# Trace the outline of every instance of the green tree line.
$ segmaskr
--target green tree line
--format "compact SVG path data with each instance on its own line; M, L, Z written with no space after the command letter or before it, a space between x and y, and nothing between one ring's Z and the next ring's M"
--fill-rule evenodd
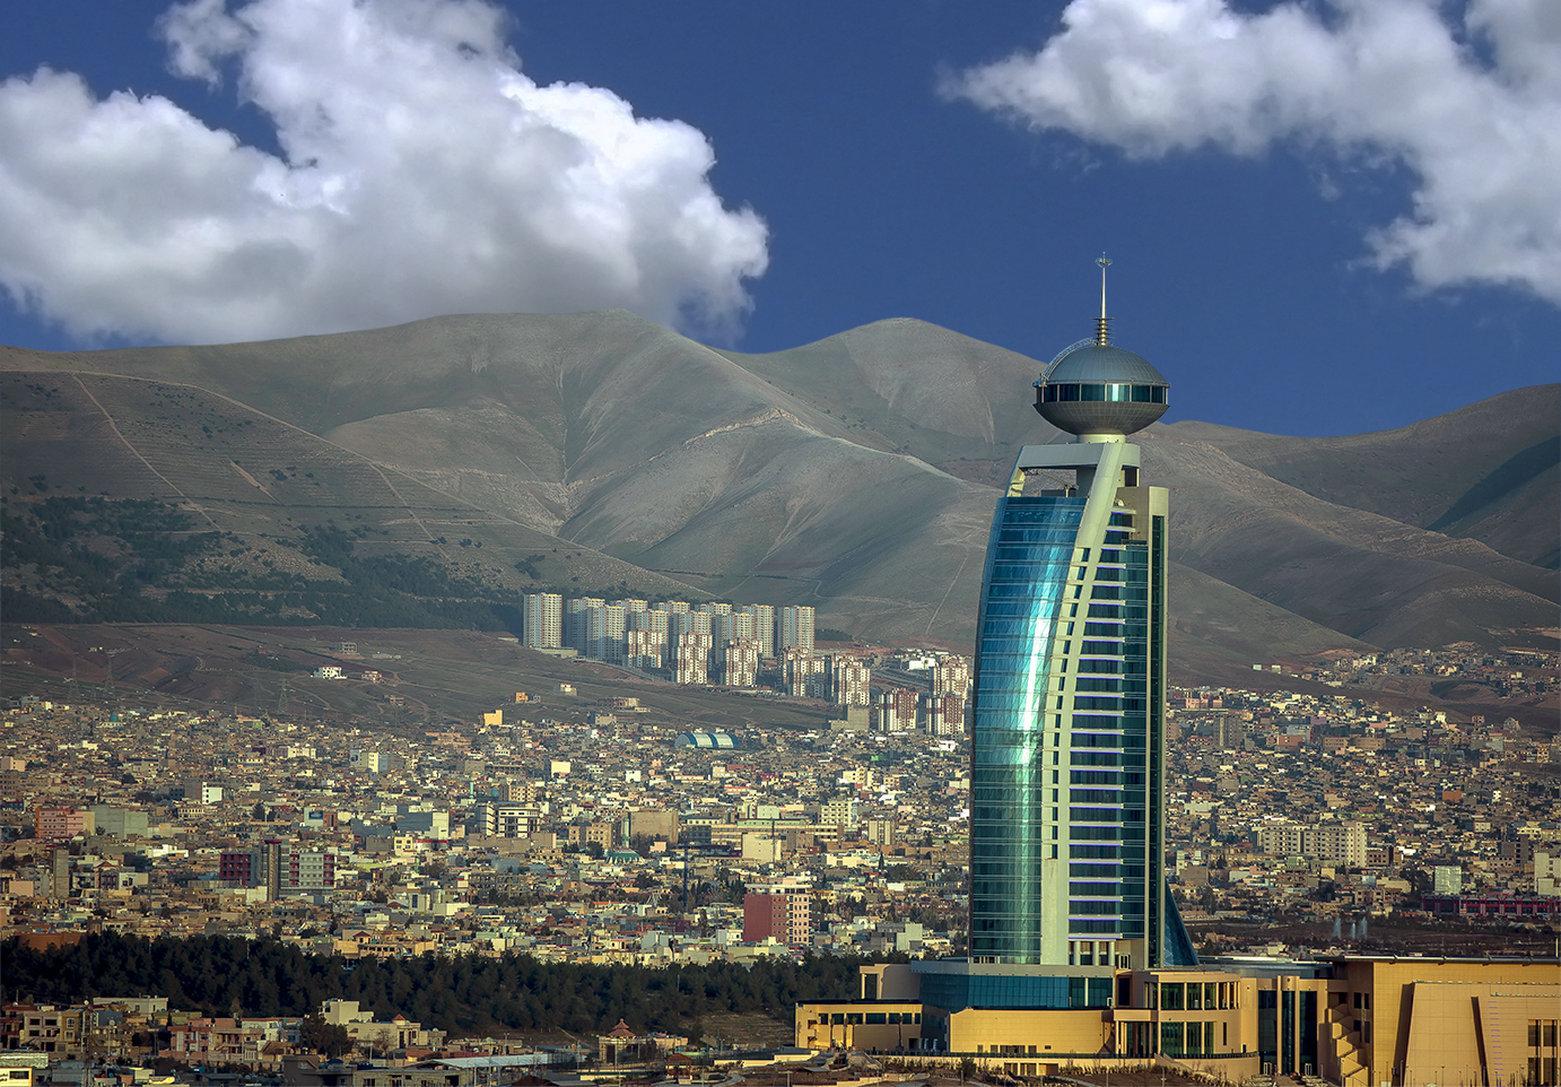
M661 968L543 963L520 953L494 957L472 955L358 959L312 954L279 940L205 936L149 939L112 933L89 934L73 946L40 951L24 947L14 938L0 945L5 999L63 1002L110 996L165 995L173 1007L217 1015L307 1015L334 996L357 1000L382 1019L398 1014L450 1032L566 1030L572 1032L604 1031L621 1017L636 1028L698 1033L705 1015L749 1012L789 1021L796 1001L846 997L856 992L858 959L832 956L810 957L798 963L766 959L749 966L719 963Z

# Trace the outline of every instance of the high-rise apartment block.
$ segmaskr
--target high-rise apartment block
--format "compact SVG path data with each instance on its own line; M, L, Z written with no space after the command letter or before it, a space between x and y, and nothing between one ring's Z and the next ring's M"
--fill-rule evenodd
M565 646L575 649L581 656L590 656L591 647L589 639L588 614L591 609L605 605L605 599L593 597L571 597L566 600L564 606L563 640Z
M752 626L752 635L759 645L761 658L768 660L776 658L776 613L773 605L763 604L739 605L739 610L749 615Z
M792 650L811 655L814 643L814 608L806 605L737 604L718 601L691 602L676 600L656 602L634 597L610 601L595 596L565 597L560 594L539 592L523 596L522 644L544 652L570 648L583 657L666 675L682 682L705 682L713 677L730 686L757 686L763 665ZM802 682L811 698L832 698L833 677L824 660L809 666ZM708 635L710 650L703 665L687 659L679 666L679 640L685 634ZM759 664L751 667L747 648L739 652L728 679L725 647L735 644L756 646ZM702 639L696 638L684 645L685 656L697 653ZM815 667L824 669L823 680L806 682ZM860 700L843 705L863 705Z
M553 593L533 593L525 595L523 603L523 645L535 649L557 649L563 647L563 596Z
M674 658L673 663L674 681L679 684L704 685L709 683L709 662L712 649L712 639L710 633L688 630L677 635L673 645Z
M724 602L703 602L693 606L690 611L710 617L710 633L719 640L731 637L731 619L735 610L732 604Z
M810 942L812 929L811 889L803 886L778 885L746 893L744 899L743 941L751 944L771 940L793 946L805 946Z
M970 694L971 678L969 662L965 657L953 654L945 654L938 657L929 672L930 693L934 696L949 694L956 694L963 700L968 700Z
M794 648L811 652L814 646L815 622L815 608L807 605L786 605L781 608L777 618L777 647L780 652Z
M956 694L935 695L925 694L920 697L920 709L922 728L929 735L941 737L960 737L965 734L967 722L967 700Z
M870 668L860 658L840 655L829 658L830 691L828 696L837 706L867 706L871 705Z
M624 663L625 637L627 626L626 612L621 604L604 602L590 606L584 611L585 633L584 640L586 647L584 654L590 658L616 664Z
M722 649L722 682L724 686L747 688L757 686L760 656L758 642L751 639L735 639L725 643Z
M1282 818L1268 819L1254 828L1251 835L1257 852L1277 856L1298 856L1361 867L1367 863L1368 838L1365 827L1357 822L1304 825Z
M218 860L218 881L231 887L266 887L270 899L286 894L309 894L331 890L335 884L335 853L328 850L310 850L272 839L255 848L220 852Z
M782 668L782 686L785 693L791 697L824 699L828 696L829 676L826 659L799 648L790 648L783 651Z
M666 632L643 628L635 628L626 632L625 662L629 667L647 671L654 671L662 668L667 640Z
M918 694L914 689L902 687L880 689L875 696L875 705L877 713L877 730L883 733L896 734L914 731L917 722Z

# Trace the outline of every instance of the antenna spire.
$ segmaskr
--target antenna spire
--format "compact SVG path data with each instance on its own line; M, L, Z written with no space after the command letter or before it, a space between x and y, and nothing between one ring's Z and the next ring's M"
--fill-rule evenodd
M1095 261L1101 270L1101 288L1100 311L1097 323L1096 342L1098 346L1107 346L1109 342L1109 318L1107 314L1107 303L1106 286L1107 270L1113 262L1104 253Z

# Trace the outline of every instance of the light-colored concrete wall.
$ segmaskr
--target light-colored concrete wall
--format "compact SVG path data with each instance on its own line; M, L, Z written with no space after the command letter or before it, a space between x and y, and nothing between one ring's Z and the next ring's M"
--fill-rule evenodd
M1561 1007L1561 964L1554 962L1487 962L1412 960L1351 960L1342 972L1346 991L1369 994L1371 1006L1356 1013L1361 1024L1370 1024L1370 1039L1366 1047L1371 1084L1440 1082L1443 1066L1451 1077L1454 1069L1477 1080L1481 1072L1481 1054L1477 1043L1475 1018L1479 999L1522 986L1541 986L1555 1007ZM1461 983L1461 997L1452 996L1449 983ZM1411 1049L1411 1039L1425 1039L1419 1049ZM1429 1066L1434 1053L1438 1057L1434 1067Z
M1020 1052L1041 1059L1054 1054L1098 1054L1108 1046L1111 1034L1106 1012L1099 1010L1009 1010L968 1009L950 1014L948 1048L954 1053L985 1053L1016 1047Z
M795 1012L794 1033L796 1046L809 1049L850 1048L862 1050L890 1050L919 1048L923 1027L921 1022L922 1006L915 1002L870 1002L847 1001L835 1003L823 1002L798 1005ZM867 1023L868 1017L881 1015L886 1019L897 1015L901 1022Z

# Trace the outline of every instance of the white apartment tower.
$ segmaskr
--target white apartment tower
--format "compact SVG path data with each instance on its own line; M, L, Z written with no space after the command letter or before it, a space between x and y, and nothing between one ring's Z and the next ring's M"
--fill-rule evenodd
M747 604L739 606L739 610L748 615L752 624L752 636L758 642L761 656L765 659L774 659L776 655L776 616L774 606L766 604Z
M564 606L563 645L574 649L582 656L591 656L588 639L587 614L593 607L605 606L605 600L593 597L568 598Z
M782 685L785 693L795 698L826 698L829 676L824 658L813 656L810 652L797 648L785 649L782 664Z
M781 608L777 620L777 637L778 647L781 651L796 648L811 652L814 645L815 623L815 608L807 605L786 605Z
M537 649L557 649L563 646L563 597L555 593L531 593L524 596L523 603L523 645Z
M585 656L611 663L622 663L624 658L625 638L627 623L625 610L621 604L596 603L585 610Z
M722 681L725 686L750 688L757 685L760 654L757 640L739 638L726 642L723 648L723 658Z
M659 670L663 665L667 640L665 632L658 633L651 629L635 628L626 631L626 664L631 667L647 671Z
M675 683L682 684L703 685L709 683L709 662L712 646L711 635L707 632L688 630L677 635L673 642L674 657L673 666Z
M870 669L859 657L837 655L830 658L829 672L830 678L830 698L837 706L869 706L871 702Z

